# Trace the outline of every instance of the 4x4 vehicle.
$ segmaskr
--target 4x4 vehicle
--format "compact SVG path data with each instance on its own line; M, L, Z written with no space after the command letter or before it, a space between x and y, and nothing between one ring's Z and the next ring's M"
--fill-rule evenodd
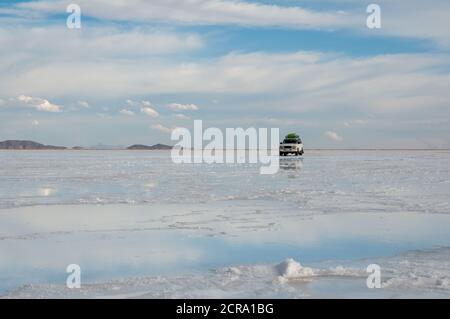
M302 141L299 136L299 135L295 133L291 133L286 136L284 140L280 144L279 152L280 156L286 156L291 154L296 156L301 155L304 153Z

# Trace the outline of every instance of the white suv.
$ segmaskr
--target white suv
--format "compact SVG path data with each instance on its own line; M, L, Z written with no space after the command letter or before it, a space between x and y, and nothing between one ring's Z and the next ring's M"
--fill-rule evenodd
M298 135L294 133L291 133L286 136L283 142L280 143L280 145L279 152L280 156L286 156L290 154L295 155L303 155L304 152L303 147L302 141Z

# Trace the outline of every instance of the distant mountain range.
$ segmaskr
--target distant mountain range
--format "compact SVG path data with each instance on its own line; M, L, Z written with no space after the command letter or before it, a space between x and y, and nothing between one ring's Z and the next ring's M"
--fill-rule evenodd
M33 141L19 140L8 140L6 141L0 142L0 149L19 150L63 150L68 149L67 147L47 145L41 144ZM101 144L86 148L78 146L72 148L72 150L81 150L85 149L90 150L125 150L123 149L132 150L168 150L172 149L172 146L161 144L156 144L152 146L137 144L128 147L122 146L111 146Z
M126 146L122 145L107 145L100 143L92 146L86 147L83 149L100 150L122 150L126 149Z
M172 146L161 144L156 144L152 146L137 144L130 146L126 149L131 150L169 150L173 148Z
M67 149L66 147L47 145L41 144L33 141L13 140L9 140L1 142L0 143L0 149L14 149L21 150L19 149L26 150L60 150Z

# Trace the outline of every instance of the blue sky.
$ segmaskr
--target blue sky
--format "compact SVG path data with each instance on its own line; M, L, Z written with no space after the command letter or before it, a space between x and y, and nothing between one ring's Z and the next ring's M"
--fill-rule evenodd
M324 1L158 0L127 2L112 0L50 1L0 1L0 139L29 139L49 144L74 145L154 143L170 143L170 130L176 126L191 127L194 119L204 119L205 126L228 127L279 127L282 134L292 131L300 133L308 147L321 148L450 148L449 126L450 70L450 3L444 0L422 1L380 1L382 29L372 30L366 27L366 8L370 1ZM82 29L67 29L65 8L71 2L81 6Z

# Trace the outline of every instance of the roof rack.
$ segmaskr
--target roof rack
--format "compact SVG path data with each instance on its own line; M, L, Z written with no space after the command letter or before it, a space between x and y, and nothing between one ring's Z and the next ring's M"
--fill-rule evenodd
M295 139L299 138L299 135L295 133L290 133L286 135L286 138L291 139Z

